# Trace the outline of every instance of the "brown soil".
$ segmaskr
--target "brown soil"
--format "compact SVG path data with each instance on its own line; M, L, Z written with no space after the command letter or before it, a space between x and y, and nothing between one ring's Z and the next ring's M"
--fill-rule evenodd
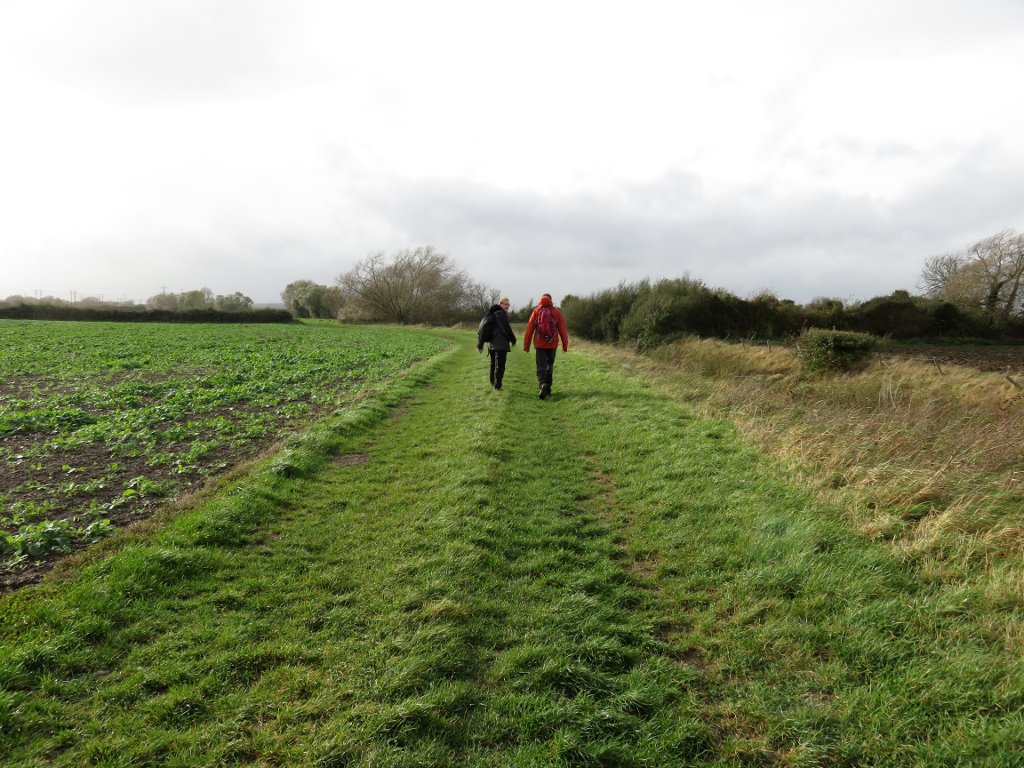
M263 438L238 444L225 443L196 462L195 469L187 474L179 474L172 465L149 467L146 455L131 457L117 456L106 444L91 444L72 450L46 455L32 455L32 448L40 445L49 436L41 434L21 434L0 438L0 445L15 457L24 454L25 458L6 461L0 459L0 497L7 498L4 506L10 509L17 503L47 504L45 511L36 511L31 518L32 523L70 519L74 527L83 528L98 520L107 519L118 528L128 527L151 516L170 501L196 491L214 477L269 450L285 431L301 427L301 422L280 419L275 430ZM76 541L70 553L49 554L23 563L14 569L0 569L0 594L37 582L61 560L88 547L90 542ZM149 481L166 484L169 494L165 496L135 496L98 513L88 512L89 504L106 505L120 498L129 482L140 475ZM79 490L70 493L60 487L73 482L84 483L97 478L106 478L105 486L90 492ZM233 411L236 417L241 416L241 407Z
M940 365L957 365L985 371L1024 374L1024 346L933 346L929 345L907 346L884 347L880 352L883 358L910 358Z

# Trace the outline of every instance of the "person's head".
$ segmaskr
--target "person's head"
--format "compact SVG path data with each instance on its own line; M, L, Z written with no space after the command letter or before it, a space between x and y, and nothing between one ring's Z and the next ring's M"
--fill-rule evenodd
M538 303L538 306L553 306L553 301L551 295L548 293L543 293Z
M507 297L501 297L498 302L498 304L503 310L507 312L510 307L510 299Z

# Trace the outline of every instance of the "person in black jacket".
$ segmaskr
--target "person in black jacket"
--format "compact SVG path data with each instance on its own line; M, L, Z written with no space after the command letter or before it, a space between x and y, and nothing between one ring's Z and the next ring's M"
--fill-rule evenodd
M497 304L493 305L487 312L494 316L493 334L488 344L490 359L490 384L497 390L501 390L508 352L516 345L516 339L511 327L507 313L511 302L507 297L502 297ZM483 325L478 334L477 353L483 352Z

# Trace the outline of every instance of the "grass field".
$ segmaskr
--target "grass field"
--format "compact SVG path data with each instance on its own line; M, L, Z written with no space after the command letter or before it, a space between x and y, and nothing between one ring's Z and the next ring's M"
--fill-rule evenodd
M944 579L917 559L858 530L849 516L799 487L791 470L747 444L730 423L696 414L690 393L585 345L558 356L553 398L537 400L530 356L513 352L504 390L488 389L485 364L464 332L459 344L337 411L201 503L120 540L110 555L0 599L0 762L5 765L624 766L822 766L1017 765L1024 736L1024 663L999 622L1020 615L1020 601L987 597L995 565Z

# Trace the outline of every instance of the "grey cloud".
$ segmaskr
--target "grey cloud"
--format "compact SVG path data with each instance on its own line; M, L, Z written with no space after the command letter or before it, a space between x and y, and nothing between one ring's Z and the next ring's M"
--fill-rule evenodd
M971 156L963 158L933 183L916 190L895 208L894 213L897 219L916 231L940 235L964 232L963 236L972 237L969 233L991 234L1007 227L1021 227L1024 223L1024 168L1017 164L1008 163L995 146L979 146Z
M533 192L513 192L471 182L441 181L406 184L389 196L379 196L368 206L411 243L431 243L450 253L485 282L515 283L518 296L544 275L573 293L586 294L621 282L687 274L743 296L765 288L802 302L823 295L862 299L900 289L914 290L922 262L934 253L967 245L973 239L1023 222L1024 176L1019 168L976 170L965 164L893 203L835 194L781 199L756 188L718 199L705 195L696 179L679 173L611 195L581 194L552 198Z

